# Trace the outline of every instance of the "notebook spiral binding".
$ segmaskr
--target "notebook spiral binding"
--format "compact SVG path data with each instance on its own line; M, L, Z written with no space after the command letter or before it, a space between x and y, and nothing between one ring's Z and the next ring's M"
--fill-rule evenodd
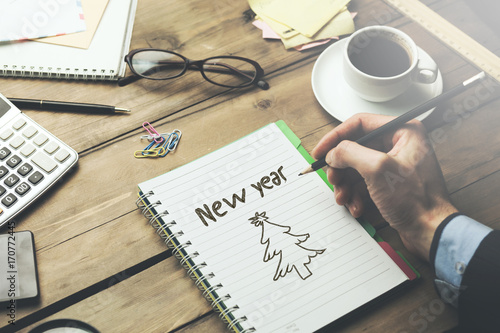
M60 68L46 67L7 65L0 68L0 76L5 77L18 77L41 78L71 79L84 80L112 80L116 78L116 74L114 70L81 69Z
M239 309L238 305L227 306L223 303L227 301L232 297L228 294L221 296L216 292L221 290L225 287L220 283L210 283L209 280L213 279L217 276L212 272L205 274L199 270L208 266L206 262L196 263L194 259L200 255L197 251L190 253L186 250L193 244L189 241L181 243L177 239L185 233L181 230L177 231L172 230L177 224L175 220L165 222L165 219L170 213L166 210L158 212L154 209L162 204L160 201L149 202L148 198L154 195L153 190L145 193L141 193L136 201L137 206L148 220L149 224L156 229L156 233L162 238L167 246L172 250L172 254L178 259L182 267L187 270L187 275L193 280L198 288L203 291L202 295L219 314L219 316L227 325L230 330L240 333L248 333L257 331L254 327L243 328L241 324L249 319L245 316L237 317L232 313Z

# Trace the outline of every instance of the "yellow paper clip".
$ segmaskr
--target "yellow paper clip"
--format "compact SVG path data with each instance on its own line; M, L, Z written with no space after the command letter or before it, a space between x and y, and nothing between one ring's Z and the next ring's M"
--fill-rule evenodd
M145 151L143 150L136 150L134 153L134 157L137 158L142 158L149 157L149 154L145 153Z
M134 157L138 158L155 157L159 156L159 154L163 154L165 149L159 145L163 144L162 143L158 143L156 147L152 146L156 143L153 141L146 147L142 150L138 150L134 152ZM161 137L161 141L165 140Z
M162 157L162 154L166 153L164 147L160 147L156 148L155 146L155 148L140 150L135 151L134 153L134 157L139 158L145 158L150 157L148 158L155 157Z

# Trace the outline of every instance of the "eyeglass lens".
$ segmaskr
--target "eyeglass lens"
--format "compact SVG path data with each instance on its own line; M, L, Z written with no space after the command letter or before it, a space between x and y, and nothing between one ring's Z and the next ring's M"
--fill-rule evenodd
M203 72L207 80L208 80L214 83L236 87L248 84L254 79L257 73L255 67L250 63L239 59L229 58L213 58L206 60L203 64Z
M152 50L142 52L138 52L132 57L131 62L133 69L139 74L146 77L154 79L165 79L177 76L182 73L182 72L186 66L185 60L177 55L167 52Z
M153 50L146 50L148 51L138 52L132 57L131 62L134 70L139 74L145 77L153 79L169 79L181 75L186 68L199 70L201 69L186 62L183 58L175 54L169 52ZM201 72L205 79L213 83L227 86L236 87L249 84L257 76L257 70L253 64L241 59L229 58L215 58L206 59L202 64Z

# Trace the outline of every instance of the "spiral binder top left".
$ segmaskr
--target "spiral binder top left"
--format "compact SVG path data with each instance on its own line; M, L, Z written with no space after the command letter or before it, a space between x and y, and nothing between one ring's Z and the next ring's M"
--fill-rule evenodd
M125 74L126 64L123 60L124 56L129 51L132 32L137 4L137 0L109 0L96 32L88 49L79 48L33 41L25 41L0 44L0 76L9 77L18 77L87 80L117 80Z

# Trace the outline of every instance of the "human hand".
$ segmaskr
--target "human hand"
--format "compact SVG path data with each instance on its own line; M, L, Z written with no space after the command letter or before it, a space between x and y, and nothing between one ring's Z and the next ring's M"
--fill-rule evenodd
M396 130L380 136L371 143L369 148L361 146L353 141L359 138L390 121L393 117L369 114L359 114L350 118L323 137L311 153L316 160L324 156L328 165L327 173L328 179L334 186L337 204L346 206L354 217L362 216L369 200L372 200L384 219L398 232L407 249L429 260L429 251L436 228L446 217L457 211L450 201L442 174L433 149L425 133L425 129L421 122L413 120Z

